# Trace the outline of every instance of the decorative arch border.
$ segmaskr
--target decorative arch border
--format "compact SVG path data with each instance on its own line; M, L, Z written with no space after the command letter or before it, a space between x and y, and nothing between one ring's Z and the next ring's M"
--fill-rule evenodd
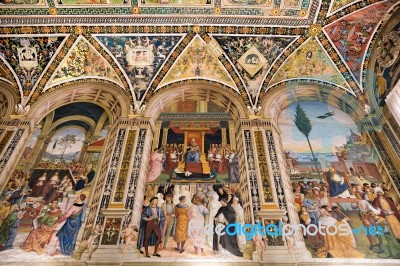
M324 84L317 82L314 83L306 80L294 80L290 83L284 82L275 85L269 89L261 104L264 117L269 118L276 122L282 110L289 106L291 104L302 100L311 101L315 100L316 101L324 102L340 109L350 116L356 123L360 122L365 116L363 103L353 95L343 90L343 89L328 83Z
M33 119L40 121L49 113L57 108L71 103L80 102L88 102L96 104L103 108L107 114L111 123L113 123L121 117L127 117L130 110L130 99L132 99L125 94L119 86L86 80L86 82L82 82L60 86L51 91L44 93L40 99L31 106L31 110L27 115L27 119Z
M236 92L232 95L233 90L230 88L220 83L207 80L198 80L196 81L190 80L173 83L159 89L156 94L154 94L148 102L144 115L146 117L150 117L153 119L157 119L166 106L175 100L180 99L184 99L188 96L196 95L207 101L211 101L221 106L227 107L226 111L232 114L234 117L241 118L247 117L247 109L243 95L240 95ZM220 99L218 103L212 99Z
M20 98L19 92L18 90L18 94L14 87L12 86L7 82L0 80L0 93L4 95L6 99L7 104L7 108L4 114L3 113L3 117L7 117L13 113L17 104L20 103Z

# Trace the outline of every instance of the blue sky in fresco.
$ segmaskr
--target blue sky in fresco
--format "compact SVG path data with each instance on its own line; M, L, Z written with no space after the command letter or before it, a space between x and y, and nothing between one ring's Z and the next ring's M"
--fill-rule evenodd
M346 136L350 136L350 128L356 133L358 133L357 127L351 117L340 110L327 104L315 101L303 101L299 103L310 120L312 125L312 129L309 138L314 152L325 153L335 152L335 146L340 146L346 143ZM293 153L310 153L310 151L306 138L297 128L294 123L297 103L291 105L280 114L278 121L281 130L282 142L284 149ZM316 117L332 111L334 111L335 115L322 119L316 118Z

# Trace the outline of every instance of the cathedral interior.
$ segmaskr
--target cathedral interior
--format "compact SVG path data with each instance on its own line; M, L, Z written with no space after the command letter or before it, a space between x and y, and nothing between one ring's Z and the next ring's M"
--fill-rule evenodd
M48 0L0 0L0 265L108 265L203 265L400 265L400 1L393 0ZM217 225L233 224L245 226L241 233L220 235L215 232ZM211 233L196 231L190 226L194 221L211 228ZM327 234L329 227L349 230L349 234Z

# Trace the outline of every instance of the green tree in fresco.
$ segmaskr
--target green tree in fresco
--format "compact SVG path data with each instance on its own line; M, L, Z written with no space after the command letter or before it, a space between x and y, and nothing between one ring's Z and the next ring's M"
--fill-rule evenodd
M72 134L72 135L69 134L63 137L58 140L58 144L62 147L63 151L60 160L62 160L65 152L67 148L72 147L72 144L75 144L77 139L76 138L77 136Z
M309 140L309 135L312 129L312 126L310 120L307 116L306 114L299 104L298 104L296 108L296 112L294 122L296 126L299 130L306 138L308 142L311 151L312 157L313 162L314 160L315 167L316 167L319 179L321 180L321 176L317 162L317 160L315 157L311 144Z

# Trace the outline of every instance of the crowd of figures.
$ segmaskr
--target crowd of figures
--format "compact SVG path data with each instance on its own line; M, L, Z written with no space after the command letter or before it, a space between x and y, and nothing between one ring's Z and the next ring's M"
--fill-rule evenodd
M46 254L45 248L50 242L53 237L55 232L58 231L55 246L48 250L50 254L56 254L71 255L75 248L75 245L79 230L84 219L85 211L85 201L87 193L83 189L89 186L94 177L95 173L90 163L87 167L73 162L64 169L35 169L28 175L21 171L16 171L10 179L1 195L0 208L0 251L14 248L14 244L19 230L25 232L30 230L27 238L20 247L24 251L28 252L33 251L39 254ZM80 173L75 178L72 173Z
M185 252L187 242L191 243L194 248L194 254L198 254L205 255L205 248L209 247L217 254L224 257L228 252L236 256L242 256L241 248L243 250L245 244L245 240L244 236L228 235L219 236L215 234L206 234L204 229L206 225L214 229L218 224L222 224L226 225L232 223L244 224L244 213L241 204L240 195L234 187L229 185L198 185L190 191L188 186L171 185L173 186L148 186L142 212L137 243L137 248L149 258L149 246L154 246L153 256L160 257L159 251L169 248L168 244L173 240L175 242L173 250L179 253Z
M339 234L329 235L328 234L322 235L318 232L314 234L306 236L308 244L313 251L315 256L320 257L349 257L356 258L365 257L365 252L360 252L354 236L358 235L359 240L363 242L368 240L369 245L368 252L370 257L375 257L373 254L380 258L392 258L396 259L400 258L400 215L396 205L391 198L385 195L387 191L385 184L378 183L365 183L361 184L353 183L347 183L345 178L343 178L332 168L325 174L326 182L308 181L309 182L299 181L292 183L295 201L301 223L307 226L311 224L328 226L331 225L346 227L351 230L360 228L357 224L365 227L360 234L351 234L347 236L343 236ZM382 234L370 234L370 230L374 230L379 227L383 229ZM351 215L354 213L358 213L358 215Z
M199 146L194 137L186 147L182 144L167 144L159 148L154 149L150 156L150 164L147 182L155 182L163 171L171 177L175 172L180 173L184 170L178 168L179 163L199 163L201 158L201 154ZM228 173L228 178L229 182L239 182L240 175L239 172L239 161L237 153L235 150L231 149L229 144L224 146L221 144L211 144L211 145L207 152L206 159L208 161L210 168L212 177L216 177L217 174Z
M56 235L57 238L54 246L50 250L49 254L54 255L60 254L64 255L71 256L75 248L78 233L85 217L85 204L86 194L80 194L71 205L70 203L63 214L63 212L57 202L53 202L48 205L47 210L36 217L33 221L33 226L26 239L20 247L24 252L35 252L40 255L46 253L45 247L49 244L55 232L59 229ZM24 216L27 211L16 204L10 206L10 212L2 222L0 229L0 251L14 248L13 245L18 233L20 225L20 221Z

